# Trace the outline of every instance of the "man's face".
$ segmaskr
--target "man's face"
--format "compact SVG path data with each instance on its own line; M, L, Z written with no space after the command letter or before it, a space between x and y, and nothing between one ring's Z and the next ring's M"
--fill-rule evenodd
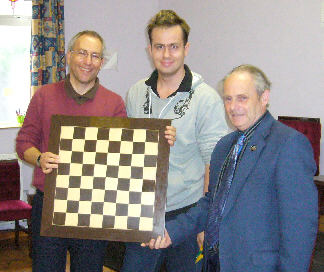
M160 75L165 76L173 76L183 69L184 63L184 59L188 52L189 44L184 45L183 38L183 33L181 28L178 24L177 26L167 27L157 27L152 30L151 37L152 41L149 47L149 51L153 61L154 65L158 71Z
M83 35L77 39L74 45L73 50L75 52L67 52L67 62L69 66L70 74L70 79L73 86L79 89L87 90L91 88L94 84L97 76L101 68L103 61L100 57L100 59L92 57L93 54L101 56L103 48L102 44L99 39L87 35ZM79 53L87 52L89 56L85 56Z
M233 125L239 130L244 131L250 127L264 114L266 110L266 106L269 100L269 90L265 90L260 97L255 89L253 77L247 72L234 72L225 80L224 85L224 94L223 96L225 108L229 118Z

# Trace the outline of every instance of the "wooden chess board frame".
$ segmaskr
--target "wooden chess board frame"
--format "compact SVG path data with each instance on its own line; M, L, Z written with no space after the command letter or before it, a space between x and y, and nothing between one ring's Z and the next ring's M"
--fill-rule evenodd
M45 177L44 197L41 227L41 235L54 237L105 240L128 242L147 242L152 238L159 236L164 237L166 197L170 147L164 135L165 127L171 125L171 120L163 119L103 117L71 116L57 115L52 116L48 151L59 155L60 135L62 126L92 127L103 128L119 128L159 130L158 152L156 172L155 193L153 220L153 231L147 231L100 228L73 226L62 226L53 224L54 204L56 186L57 168Z

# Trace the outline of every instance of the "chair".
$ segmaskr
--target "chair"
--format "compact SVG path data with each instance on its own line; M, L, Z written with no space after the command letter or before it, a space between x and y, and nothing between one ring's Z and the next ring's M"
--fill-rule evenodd
M24 231L30 235L29 230L24 228L19 224L19 220L26 219L30 222L31 212L31 206L23 201L20 200L20 170L19 165L17 159L13 160L4 160L0 161L0 221L15 221L15 245L19 248L19 231Z
M319 168L320 150L321 128L320 118L314 118L298 117L278 116L278 120L288 126L293 128L302 133L308 138L313 148L315 163L316 161L317 169L315 175L319 175Z

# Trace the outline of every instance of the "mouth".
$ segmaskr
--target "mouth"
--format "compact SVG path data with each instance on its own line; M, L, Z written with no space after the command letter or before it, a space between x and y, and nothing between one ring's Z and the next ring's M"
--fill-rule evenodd
M161 62L162 66L167 67L171 66L173 63L172 61L163 61Z
M90 68L80 67L79 67L81 71L88 72L92 71L91 70Z

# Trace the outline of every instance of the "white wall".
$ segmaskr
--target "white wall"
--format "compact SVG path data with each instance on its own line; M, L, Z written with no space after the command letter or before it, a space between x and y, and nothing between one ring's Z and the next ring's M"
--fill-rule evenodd
M86 29L92 29L98 31L105 39L108 47L116 49L119 54L118 71L110 70L102 70L99 76L102 84L124 97L128 88L138 80L150 74L152 68L145 49L147 45L145 30L146 25L150 18L160 9L173 9L187 20L192 29L189 38L191 45L187 62L192 69L202 74L208 83L213 86L233 67L243 63L250 63L258 66L263 69L273 83L270 110L274 116L283 115L315 117L320 117L324 126L324 108L322 104L324 96L323 56L324 50L324 32L320 24L320 14L321 0L306 1L302 0L289 1L257 0L206 0L202 1L192 0L157 0L153 1L141 0L67 0L65 4L65 32L67 41L77 32ZM18 129L0 129L0 153L14 153L14 141ZM32 175L32 168L24 164L22 168L25 187L29 187ZM324 145L322 140L321 148L322 152L320 170L324 175Z
M189 39L191 46L187 62L192 68L202 74L207 81L213 86L229 71L235 66L245 63L249 63L258 66L266 73L273 84L269 109L275 117L279 115L314 117L320 117L324 126L324 65L323 61L324 45L324 31L320 24L321 0L306 1L302 0L291 1L255 0L205 0L200 2L183 0L162 0L158 8L173 9L187 20L192 29ZM324 141L322 140L321 147L322 153L320 165L320 172L324 174ZM322 127L322 139L324 139L324 131Z

